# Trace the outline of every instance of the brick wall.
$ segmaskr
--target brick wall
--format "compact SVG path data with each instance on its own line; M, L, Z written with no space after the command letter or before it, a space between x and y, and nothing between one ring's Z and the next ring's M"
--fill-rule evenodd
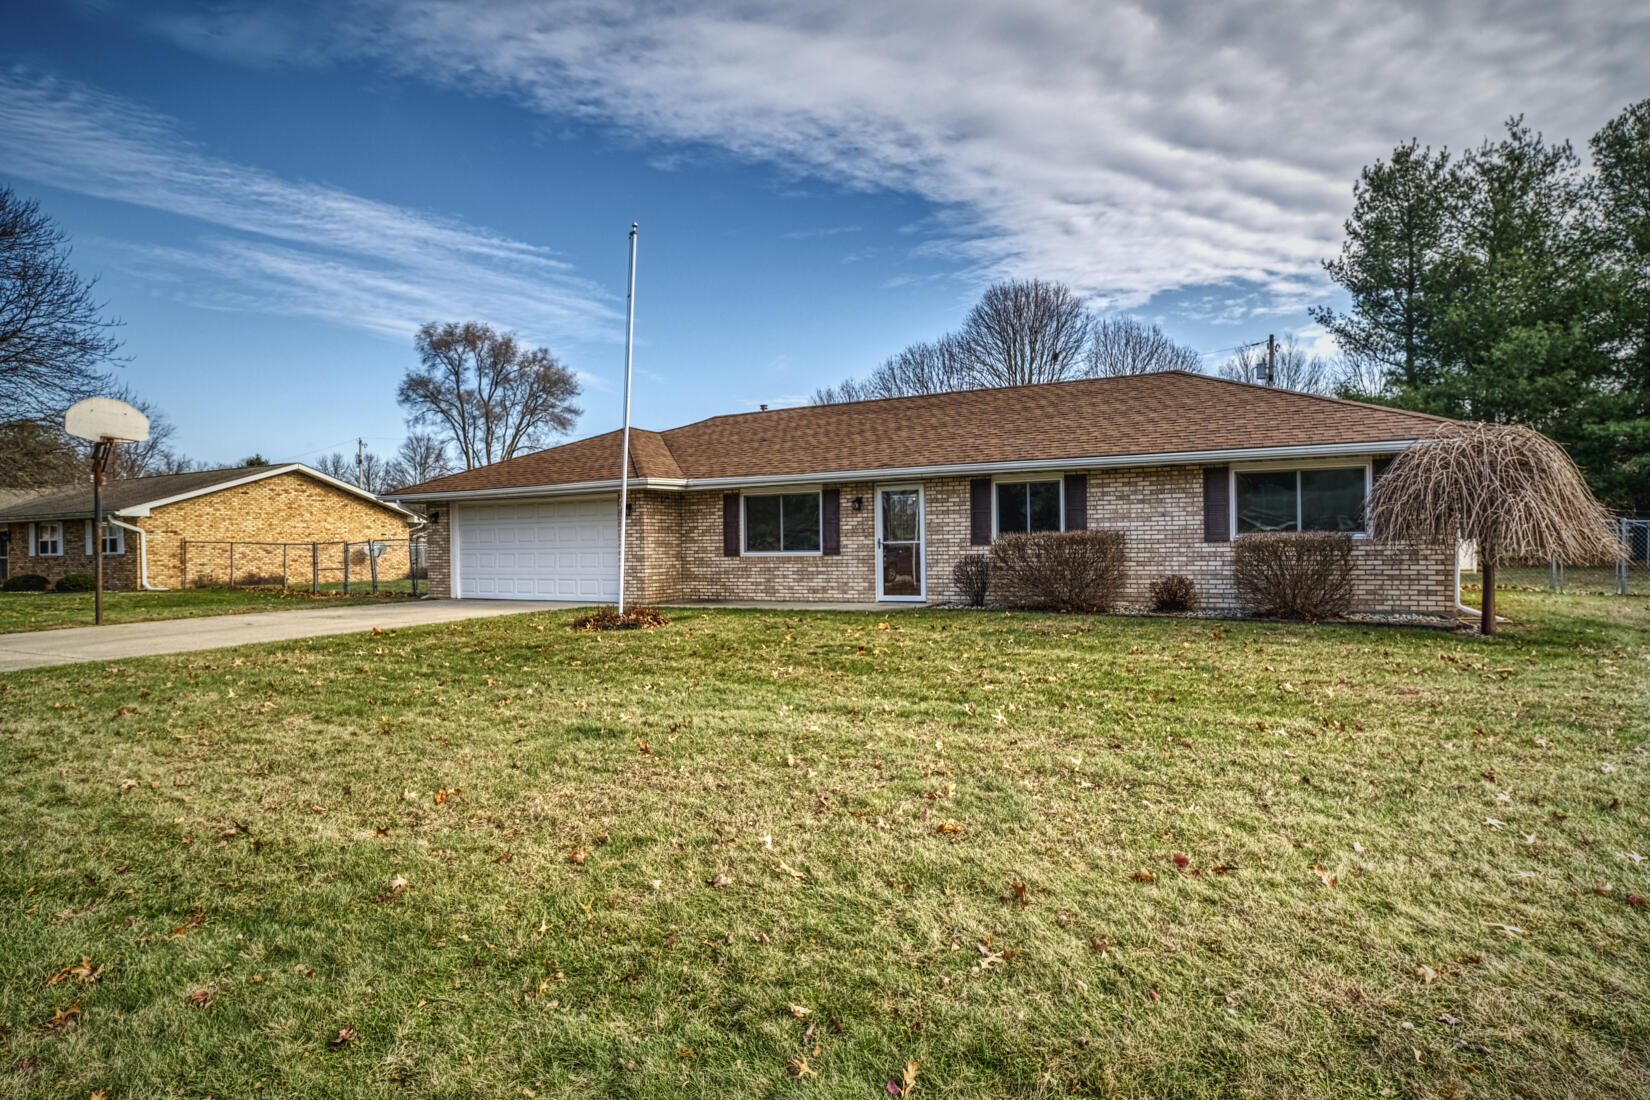
M8 576L34 574L44 576L52 583L69 574L94 572L96 567L94 556L86 553L85 535L91 521L63 520L63 554L59 556L30 556L30 523L12 523L4 526L10 535L8 550ZM105 587L110 590L130 589L136 586L137 556L137 534L126 530L124 553L104 555Z
M183 584L185 542L363 542L375 539L407 539L410 530L406 519L391 509L294 471L156 508L151 516L131 521L148 532L149 583L169 589ZM237 548L237 569L267 574L281 572L279 547L263 550ZM227 582L227 548L222 551L224 569L211 555L219 552L203 545L195 548L189 565L190 583L208 572L222 573L221 580ZM303 576L307 584L309 561L300 553Z
M841 555L726 557L723 553L723 492L635 492L629 524L626 587L632 602L665 603L681 600L871 601L876 599L875 485L869 482L834 483L841 496ZM1198 466L1090 470L1088 484L1089 527L1123 530L1130 560L1122 604L1147 605L1152 580L1176 572L1193 578L1209 608L1237 610L1231 583L1232 544L1203 542L1202 471ZM1356 607L1365 610L1447 613L1454 602L1453 556L1449 548L1405 547L1358 539L1354 549ZM951 576L954 563L964 554L989 551L971 544L970 479L953 477L924 480L927 592L930 603L961 600ZM442 512L442 521L430 528L430 588L435 595L450 595L449 505L431 506ZM851 506L856 496L864 502L858 513Z

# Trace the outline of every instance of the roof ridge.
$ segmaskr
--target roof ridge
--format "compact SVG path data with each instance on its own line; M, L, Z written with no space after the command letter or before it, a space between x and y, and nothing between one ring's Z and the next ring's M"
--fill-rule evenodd
M1310 398L1338 405L1357 407L1445 422L1454 422L1453 418L1404 408L1307 391L1297 390L1206 373L1175 370L1155 373L1174 373L1239 387L1275 393L1283 393L1299 397Z

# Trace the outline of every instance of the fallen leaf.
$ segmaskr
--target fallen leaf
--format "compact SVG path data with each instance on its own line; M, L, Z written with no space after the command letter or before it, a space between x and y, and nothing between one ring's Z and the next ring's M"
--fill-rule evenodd
M192 993L189 998L189 1002L194 1006L203 1008L210 1007L214 1000L215 996L214 990L206 989L201 989Z
M174 927L169 939L181 938L191 930L200 926L204 920L204 909L193 909L184 923Z
M780 861L778 865L777 870L794 878L800 880L806 877L804 873L795 869L784 861Z
M80 963L66 967L61 970L47 981L49 985L56 985L71 977L78 979L83 984L98 981L105 969L101 966L94 967L88 957L82 956Z
M787 1008L792 1015L800 1020L812 1014L812 1010L806 1006L795 1003L788 1003Z
M806 1057L799 1055L788 1061L787 1070L791 1077L802 1078L818 1077L818 1071L811 1067Z
M568 858L570 862L579 865L585 864L588 854L587 850L581 846L570 853Z
M719 873L713 878L706 883L713 888L725 887L733 882L733 878L729 875L725 873Z
M1183 869L1189 866L1190 858L1183 854L1177 853L1173 856L1173 860L1176 866Z
M1646 900L1640 895L1630 893L1626 897L1627 903L1631 905L1641 907L1646 905Z
M1613 884L1609 882L1600 880L1596 882L1592 889L1594 894L1600 896L1605 897L1609 896L1613 889Z
M78 1022L76 1018L81 1015L80 1003L78 1001L65 1008L54 1009L48 1025L54 1030L66 1030L73 1027Z
M1147 990L1147 995L1149 999L1155 1002L1161 999L1160 994L1153 988Z
M1420 965L1415 968L1414 972L1415 976L1425 984L1432 984L1437 980L1438 976L1436 971L1431 967L1424 965Z
M1144 867L1135 872L1132 876L1133 881L1145 883L1155 882L1157 877L1154 873Z
M334 1046L340 1046L349 1042L355 1037L355 1028L351 1025L346 1025L338 1031L334 1038L330 1040L330 1044Z
M948 835L957 834L961 832L961 826L953 820L948 820L936 826L935 833Z
M920 1060L912 1060L907 1063L902 1076L903 1095L909 1095L915 1086L920 1070Z
M1438 1018L1438 1022L1445 1024L1447 1026L1458 1026L1463 1022L1460 1018L1448 1013L1443 1013Z
M1338 877L1321 866L1314 865L1313 870L1320 881L1326 888L1334 888L1338 882Z

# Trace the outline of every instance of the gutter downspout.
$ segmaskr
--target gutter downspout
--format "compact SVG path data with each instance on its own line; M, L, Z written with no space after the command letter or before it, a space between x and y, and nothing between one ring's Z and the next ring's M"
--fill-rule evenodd
M139 562L139 574L140 586L144 589L150 591L167 591L168 589L150 584L147 573L147 556L146 531L142 528L123 521L113 515L106 517L106 522L126 530L136 532L138 536Z

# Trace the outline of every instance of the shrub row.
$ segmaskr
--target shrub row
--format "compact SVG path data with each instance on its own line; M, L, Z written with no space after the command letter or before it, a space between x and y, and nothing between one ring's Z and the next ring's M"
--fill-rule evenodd
M1113 609L1121 592L1127 558L1123 535L1113 530L1006 535L997 539L989 554L969 554L954 564L952 577L958 591L973 606L984 606L989 592L1006 606L1048 610L1098 612ZM1352 602L1351 536L1338 532L1244 534L1233 543L1233 582L1239 602L1253 613L1311 620L1345 616ZM1195 611L1201 602L1194 580L1182 575L1164 575L1150 585L1153 609L1167 613Z
M36 574L21 574L8 578L0 587L0 591L13 592L44 592L50 589L65 593L89 592L95 589L95 575L88 572L68 574L61 578L53 585L46 577Z

